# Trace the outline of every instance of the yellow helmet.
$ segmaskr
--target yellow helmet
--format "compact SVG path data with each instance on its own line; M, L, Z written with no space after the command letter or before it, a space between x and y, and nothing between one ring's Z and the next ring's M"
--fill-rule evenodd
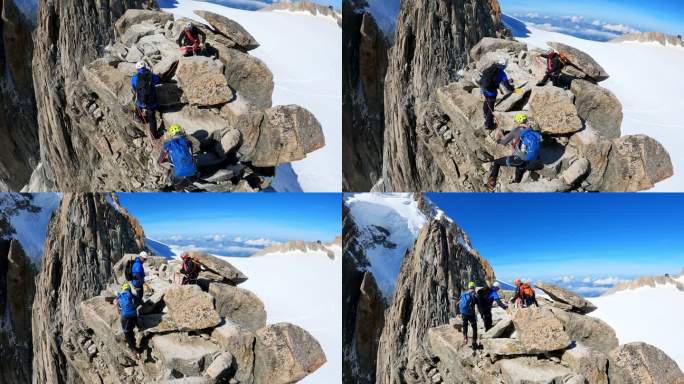
M524 113L517 113L514 118L515 122L518 124L523 124L527 122L528 118L528 116Z
M167 136L169 137L173 137L180 133L181 133L181 128L178 124L174 124L170 126L167 131Z
M476 286L474 282L470 281L468 284L468 288L470 289L471 288L475 288Z
M130 289L130 286L128 282L126 282L122 284L120 288L120 292L121 290L122 292Z

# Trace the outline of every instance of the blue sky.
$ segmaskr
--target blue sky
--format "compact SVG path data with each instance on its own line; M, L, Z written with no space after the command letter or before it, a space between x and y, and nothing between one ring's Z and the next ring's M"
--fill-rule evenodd
M160 238L174 235L187 236L229 235L247 238L265 238L279 241L294 240L320 241L328 242L341 233L341 194L296 193L260 194L234 193L203 193L197 194L175 193L118 193L121 204L141 222L147 236L151 238Z
M564 16L583 16L589 20L600 20L605 22L626 24L643 31L658 31L676 35L684 33L684 1L678 0L653 0L649 1L637 0L556 0L552 1L546 0L499 0L500 4L504 13L538 13L543 15Z
M519 276L533 279L566 276L585 277L590 276L595 278L610 276L629 278L645 275L659 275L665 273L678 273L684 265L684 194L437 194L431 193L428 197L458 223L471 238L473 245L492 265L499 278L509 280Z

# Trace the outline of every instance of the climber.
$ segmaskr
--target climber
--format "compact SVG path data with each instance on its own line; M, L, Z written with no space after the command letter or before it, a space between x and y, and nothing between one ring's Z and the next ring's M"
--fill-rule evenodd
M498 281L493 283L491 287L484 287L478 291L478 297L480 305L479 310L484 322L485 331L488 331L492 326L492 308L495 301L498 305L498 306L504 309L507 309L507 305L503 303L498 293L501 284Z
M536 294L527 280L524 284L520 278L518 278L515 281L516 290L511 302L515 304L515 306L519 308L524 307L530 307L534 304L535 306L539 307L538 303L536 299Z
M499 171L501 166L516 167L514 183L520 183L525 172L532 161L536 160L539 154L541 143L541 135L532 128L528 121L528 116L523 113L517 113L514 118L518 126L497 142L499 144L506 145L510 143L513 148L513 155L504 157L494 160L488 180L487 185L490 190L494 190L496 188Z
M144 293L145 277L145 273L143 265L148 255L146 251L142 251L133 263L131 272L132 272L133 279L131 280L131 284L133 288L134 293L134 297L136 304L136 308L142 305L143 297Z
M581 71L581 69L568 60L567 56L563 53L559 53L556 49L552 49L541 55L541 57L546 59L546 72L544 78L537 83L537 86L543 86L548 82L549 78L554 86L563 88L567 88L569 84L563 80L561 71L566 66L571 66Z
M184 275L182 281L181 285L196 284L197 282L198 275L200 271L200 264L191 258L187 252L183 252L181 256L183 263L181 268L180 273Z
M492 130L496 128L494 113L498 91L500 84L503 84L509 92L515 92L517 91L510 82L507 75L504 70L507 67L508 61L505 57L498 61L499 62L494 63L482 72L482 75L479 81L480 90L484 98L483 110L485 118L485 129Z
M463 322L464 345L468 343L468 325L470 324L473 333L472 340L472 344L473 352L477 347L477 320L475 311L475 307L480 306L478 297L476 293L476 288L475 283L471 281L468 284L468 290L462 293L458 302L457 303Z
M199 55L202 51L202 46L206 41L206 34L191 23L189 21L184 27L176 42L180 47L180 51L183 56Z
M193 155L192 147L192 143L183 135L181 127L176 124L172 124L167 131L168 140L164 143L162 152L158 161L161 164L170 160L174 170L173 184L175 189L179 191L184 189L191 185L197 174L197 169Z
M131 291L130 285L127 282L122 284L113 305L117 305L121 318L121 325L128 346L138 360L140 356L139 350L136 347L136 341L134 333L134 328L138 327L137 323L138 317L136 309L135 300Z
M520 290L522 298L523 304L526 307L530 307L534 304L535 306L540 307L536 299L536 294L529 281L525 281L527 282L523 283Z
M155 87L160 83L160 78L152 72L144 61L139 61L136 65L137 73L131 79L131 85L135 93L136 116L140 120L147 126L151 135L154 140L159 139L160 135L157 129L156 111L158 107L156 91Z

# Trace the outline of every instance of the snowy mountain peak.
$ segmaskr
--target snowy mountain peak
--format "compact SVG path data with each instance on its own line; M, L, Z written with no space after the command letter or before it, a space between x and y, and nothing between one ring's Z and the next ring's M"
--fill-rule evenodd
M291 254L297 256L310 256L325 255L331 260L339 260L341 253L341 245L337 244L334 242L326 244L320 241L312 242L308 242L300 240L295 240L280 244L275 244L253 254L252 257L276 254Z
M656 43L665 46L669 46L684 47L684 42L680 36L675 36L666 34L659 32L640 32L638 33L631 33L614 39L611 41L616 43L629 42Z
M372 272L381 291L386 298L392 297L403 259L407 251L412 249L416 239L425 224L434 220L439 221L452 230L458 240L468 251L479 255L473 248L467 235L459 226L423 194L401 193L373 194L349 194L344 201L357 227L359 233L357 239L366 256L369 265L366 269Z
M634 290L645 287L656 288L660 286L670 286L675 288L679 291L684 292L684 268L681 273L677 275L671 275L667 274L659 276L645 276L626 282L619 283L604 293L603 296L606 296L614 294L618 292L625 291Z

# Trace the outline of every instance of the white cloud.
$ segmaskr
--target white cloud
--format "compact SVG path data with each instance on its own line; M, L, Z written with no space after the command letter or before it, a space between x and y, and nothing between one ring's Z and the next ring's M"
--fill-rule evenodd
M243 242L248 245L259 246L264 246L264 247L272 245L279 244L279 242L264 238L260 238L256 239L249 239Z
M242 238L240 236L236 236L233 240L236 242L242 242Z
M575 280L575 277L571 275L564 275L566 276L561 276L554 278L555 281L565 283L569 283Z
M605 30L621 33L625 34L632 33L636 33L640 31L631 27L621 24L605 24L601 27Z
M596 286L613 286L621 282L622 282L626 281L617 277L607 277L605 278L599 278L592 283Z
M241 252L248 253L253 253L261 250L262 249L253 247L235 246L229 246L227 247L219 249L222 250L220 251L231 253L229 252L239 253L243 253Z
M598 20L593 20L592 23L592 25L596 26L600 26L601 25L601 21L597 19Z
M589 276L587 277L586 277L582 279L582 283L591 283L593 279L591 279L593 278Z
M527 17L534 18L539 17L539 14L535 12L530 12L526 14Z

